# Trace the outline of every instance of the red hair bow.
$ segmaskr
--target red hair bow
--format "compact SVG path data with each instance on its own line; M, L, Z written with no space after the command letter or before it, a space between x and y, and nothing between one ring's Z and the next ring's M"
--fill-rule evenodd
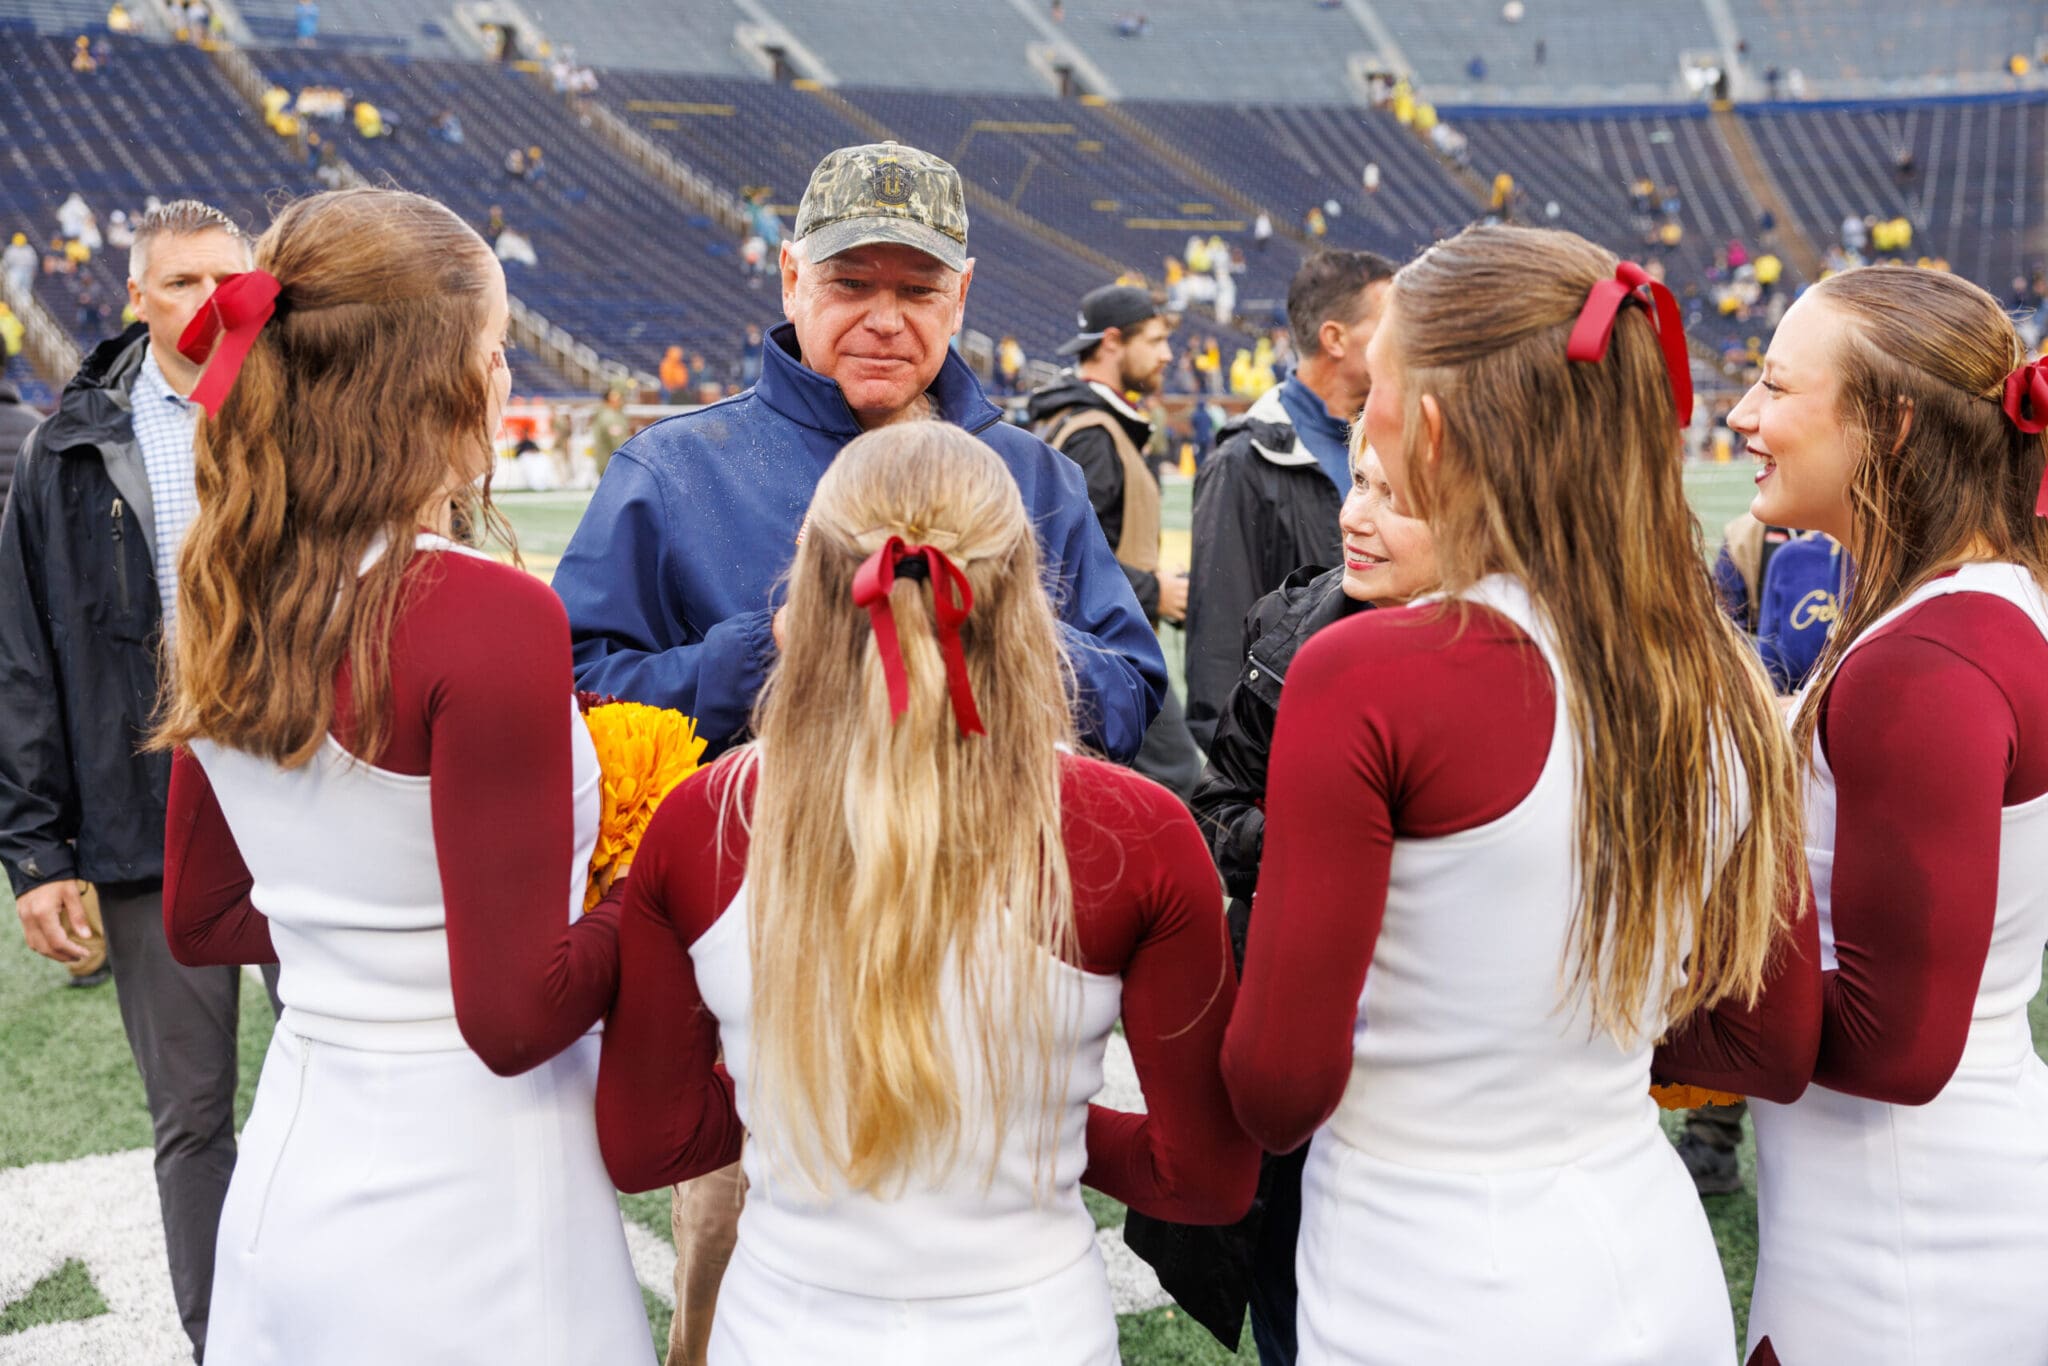
M2005 384L2002 407L2007 416L2021 432L2032 436L2048 430L2048 358L2037 358L2019 367L2009 374ZM2035 509L2037 515L2048 517L2048 469L2045 469Z
M1693 389L1680 312L1673 293L1634 262L1622 261L1618 264L1613 278L1595 283L1568 339L1567 356L1573 362L1596 363L1604 359L1621 308L1631 303L1642 303L1648 310L1662 350L1680 428L1689 425L1693 411Z
M281 288L277 278L262 269L225 277L182 334L177 349L186 359L206 367L191 397L212 418L218 413L262 327L274 317Z
M956 724L961 735L986 733L973 696L959 630L973 607L972 589L963 571L941 551L926 545L910 546L894 535L862 564L855 577L852 592L854 603L868 611L884 669L893 719L900 718L908 705L908 681L889 596L898 575L926 578L930 582L938 635Z

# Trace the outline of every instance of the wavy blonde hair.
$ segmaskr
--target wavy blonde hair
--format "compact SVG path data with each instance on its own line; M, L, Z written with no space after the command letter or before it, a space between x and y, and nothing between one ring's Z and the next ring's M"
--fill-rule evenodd
M1497 572L1521 580L1554 637L1576 746L1579 882L1568 987L1589 996L1594 1026L1626 1044L1730 996L1754 1002L1787 915L1803 888L1802 813L1792 750L1757 656L1716 605L1699 530L1683 493L1681 433L1658 341L1644 309L1623 308L1604 361L1570 363L1565 342L1593 284L1612 277L1618 258L1572 233L1482 225L1439 244L1398 273L1392 292L1393 349L1404 378L1410 483L1419 512L1432 523L1445 589L1454 594ZM1432 467L1421 396L1435 396L1442 419L1441 451ZM1734 830L1747 790L1748 823Z
M256 264L281 282L280 311L262 330L216 416L200 421L195 442L195 485L200 507L179 552L177 641L153 748L169 748L202 737L296 768L317 752L333 723L338 667L350 663L355 753L374 763L392 723L388 647L411 554L385 553L366 571L362 563L376 545L410 548L423 510L452 488L458 524L510 533L470 476L491 466L490 377L476 359L494 265L488 245L454 213L434 200L401 191L364 188L313 195L288 205L256 244Z
M869 432L844 447L819 483L789 579L785 647L755 712L758 741L728 758L727 802L748 770L757 772L748 867L756 1130L816 1183L834 1171L852 1188L881 1193L915 1171L946 1171L957 1159L972 1097L988 1105L998 1142L1020 1115L1034 1124L1034 1153L1043 1176L1068 1072L1059 1064L1070 1008L1046 968L1079 961L1069 874L1061 836L1058 747L1071 743L1071 673L1041 574L1036 538L1011 474L991 450L956 426L920 421ZM869 617L851 599L857 568L892 536L939 548L965 570L974 605L962 629L966 665L987 734L960 735L950 703L927 584L899 577L890 596L909 686L908 711L894 720ZM979 1061L980 1082L959 1075L956 1047ZM948 1021L956 1004L967 1024L964 1042Z

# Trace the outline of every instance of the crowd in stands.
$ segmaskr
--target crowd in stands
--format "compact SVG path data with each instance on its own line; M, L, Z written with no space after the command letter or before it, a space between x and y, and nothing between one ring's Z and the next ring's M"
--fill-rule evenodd
M1459 225L1455 219L1412 227L1407 196L1421 177L1464 197L1469 217L1571 226L1645 258L1685 301L1688 321L1733 363L1752 358L1804 281L1789 271L1767 212L1734 233L1707 221L1686 202L1700 187L1672 183L1670 165L1647 157L1625 191L1630 237L1602 231L1553 186L1539 187L1517 162L1488 154L1466 110L1449 119L1409 80L1387 74L1369 81L1375 115L1440 166L1419 171L1382 148L1350 162L1349 187L1314 203L1306 188L1261 181L1243 208L1244 221L1197 229L1143 281L1161 292L1167 308L1217 330L1183 355L1166 377L1169 392L1258 396L1285 370L1284 341L1261 335L1273 280L1314 247L1363 245L1394 223L1421 243ZM352 78L295 80L282 74L262 99L265 120L319 185L343 183L352 146L424 134L442 147L461 148L475 136L506 147L499 165L508 184L530 188L548 181L556 164L539 141L505 146L500 128L467 127L457 108L393 101L388 88L359 94ZM1823 274L1877 258L1945 268L1944 257L1915 245L1927 221L1881 202L1876 211L1851 215L1826 249ZM741 279L765 289L786 227L775 205L792 187L743 186L745 222L730 242ZM530 208L515 205L513 223L499 206L479 225L518 280L564 258ZM119 229L120 210L101 229L98 219L54 236L41 228L24 235L42 273L74 277ZM529 100L538 85L576 109L597 97L598 76L568 49L540 50L539 81L514 80L505 90ZM976 296L989 302L969 325L1009 333L1008 355L1019 385L1029 356L1047 343L1008 307L992 271ZM84 335L116 320L121 301L100 283L82 278L57 317ZM736 382L747 363L747 349L687 328L685 354L710 351L714 386ZM141 46L108 51L107 39L80 35L74 63L83 79ZM173 5L189 34L216 33L221 20L200 0ZM319 7L308 0L296 7L300 46L321 44ZM1167 130L1173 123L1141 102L1126 106L1129 119ZM1903 142L1894 168L1902 186L1917 173L1912 144ZM1083 141L1098 130L1082 109L1062 104L1075 115L1071 138ZM1065 221L1052 219L1053 203L1026 200L1021 207L1080 237ZM1326 147L1304 134L1297 157L1327 164ZM108 15L109 33L131 32L135 20L118 4ZM368 152L359 167L374 179L392 173ZM865 108L893 116L872 93L851 94ZM582 190L566 184L552 193L573 206ZM1276 124L1271 145L1291 151L1286 128ZM1073 180L1083 162L1038 177ZM659 348L633 361L652 370ZM1111 242L1109 249L1132 259L1125 243ZM1249 129L1256 110L1235 111Z

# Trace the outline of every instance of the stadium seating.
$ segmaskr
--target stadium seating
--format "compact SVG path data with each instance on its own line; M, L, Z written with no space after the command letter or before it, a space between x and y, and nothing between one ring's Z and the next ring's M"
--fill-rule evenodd
M732 0L699 0L662 4L620 3L615 0L531 0L523 6L555 44L572 50L579 61L598 67L734 76L759 76L733 46L736 28L749 18Z
M1704 290L1719 249L1736 240L1756 252L1758 211L1726 146L1703 108L1680 107L1656 112L1541 111L1519 115L1453 110L1444 112L1469 139L1474 167L1486 178L1507 170L1525 196L1519 218L1573 230L1631 258L1663 258L1671 285L1686 304L1688 327L1712 341L1725 342L1744 329L1718 318ZM1653 222L1633 213L1628 188L1639 177L1655 183L1660 199L1668 188L1677 190L1683 239L1676 248L1650 248L1645 241ZM1546 211L1553 201L1559 209L1553 220Z
M839 82L849 85L903 85L905 72L918 72L913 84L943 90L1045 94L1048 84L1030 69L1025 53L1032 42L1042 41L1037 31L1004 0L990 0L938 9L928 0L770 0L765 7L828 65Z
M481 228L494 205L535 244L538 266L508 266L510 289L525 303L604 355L651 373L670 344L703 354L720 377L735 369L747 322L775 320L780 308L772 281L749 286L732 235L703 216L689 214L580 121L568 104L523 72L481 63L395 60L321 50L275 49L254 54L266 75L292 91L313 84L337 85L399 120L398 135L365 142L343 123L326 130L365 176L434 194ZM502 167L510 149L541 146L546 171L536 184L513 178ZM456 113L466 131L463 145L451 146L430 135L427 124L443 108Z
M104 33L109 5L92 0L10 0L4 12L0 12L0 31L9 31L59 34Z
M1522 23L1506 23L1499 0L1373 0L1375 9L1392 32L1426 93L1460 103L1537 97L1551 103L1654 102L1681 98L1680 59L1685 52L1719 50L1705 8L1695 0L1660 0L1656 3L1618 3L1614 0L1530 0ZM1467 67L1477 57L1484 65L1483 75L1473 76ZM1542 65L1534 59L1538 40L1546 46Z
M1342 103L1355 97L1345 75L1348 57L1374 47L1365 31L1345 8L1322 8L1302 0L1183 0L1149 5L1140 0L1065 0L1064 31L1112 81L1120 98L1184 98L1191 90L1219 100L1319 102ZM1143 36L1120 37L1118 22L1143 10L1148 21Z
M1156 152L1099 109L1050 97L999 97L865 89L840 92L907 141L952 160L964 176L1051 227L1157 279L1165 256L1179 254L1190 233L1215 234L1250 248L1250 213ZM1283 245L1265 254L1248 253L1248 270L1237 286L1241 301L1280 298L1293 268L1295 254ZM1228 181L1228 168L1216 167L1219 177Z
M34 407L47 410L54 404L55 396L51 385L38 376L24 358L17 356L7 360L0 376L13 384L24 402Z
M764 187L787 217L791 216L816 162L832 148L869 141L872 134L842 117L814 94L757 81L620 72L607 74L601 95L623 118L687 164L733 190ZM1103 281L1095 267L992 214L970 214L970 244L978 263L970 298L969 325L994 335L1015 334L1029 355L1044 356L1069 334L1075 300Z
M407 53L420 56L472 57L475 50L454 38L453 0L320 0L320 18L317 42L324 47ZM236 4L253 37L260 42L286 44L296 41L296 0L236 0Z
M1788 207L1818 244L1839 242L1841 221L1849 215L1905 216L1916 229L1912 254L1945 257L1957 272L2003 294L2013 276L2030 270L2043 256L2040 242L2030 240L2048 215L2042 163L2048 152L2048 92L2024 95L1878 106L1864 105L1779 107L1745 113L1751 132L1786 195ZM1912 151L1911 174L1899 173L1898 154L1902 148Z
M187 48L116 39L111 66L92 77L75 76L68 68L68 46L61 40L0 33L0 68L11 78L0 83L0 125L12 133L2 157L9 171L0 177L0 232L26 231L40 247L57 233L56 208L75 189L96 212L103 228L115 208L137 215L147 198L197 198L222 208L252 232L261 232L280 199L320 188L221 81L204 55ZM88 283L108 311L107 333L117 330L125 298L126 253L106 248L75 276L44 276L38 281L37 298L59 324L73 330L82 347L101 339L79 325L79 294ZM531 356L519 356L514 374L520 394L571 394L579 389ZM177 111L177 138L162 137L165 111Z
M41 247L57 234L56 207L75 190L96 213L103 229L115 208L136 216L150 195L165 200L191 196L215 204L254 230L268 221L268 202L274 194L303 192L313 183L281 155L277 142L219 79L205 55L193 50L116 37L108 67L90 76L69 71L69 45L62 39L0 33L0 126L8 132L0 153L0 232L24 231ZM119 250L104 250L75 276L43 276L36 296L61 326L74 326L79 291L88 283L110 310L114 330L125 298L126 259ZM167 111L176 111L178 137L163 137Z
M2048 30L2040 5L2017 5L2008 0L1915 0L1910 5L1878 0L1729 0L1729 6L1750 48L1750 67L1758 74L1775 65L1787 73L1797 67L1817 88L1873 87L1880 82L1910 80L1923 85L1973 78L1980 89L1986 78L1996 79L2013 53L2034 54L2037 39Z
M1367 247L1403 260L1428 242L1468 223L1478 212L1469 194L1409 132L1382 113L1354 106L1265 105L1148 101L1123 105L1125 111L1267 206L1282 227L1298 228L1309 208L1335 198L1343 211L1328 223L1330 245ZM1363 190L1362 171L1369 162L1382 167L1381 189L1370 196Z
M848 83L831 92L777 85L752 75L605 69L597 100L730 194L759 186L786 219L820 154L885 131L950 159L1007 213L978 198L971 243L978 264L968 325L1043 358L1071 331L1074 301L1108 275L1103 257L1155 279L1192 233L1221 235L1245 251L1238 315L1255 325L1269 321L1305 248L1304 213L1334 200L1326 241L1404 257L1480 213L1469 186L1387 115L1344 98L1306 99L1313 75L1257 102L1229 100L1225 83L1202 99L1062 100L1036 92L1022 54L1038 32L1015 8L997 3L983 44L922 85L957 79L973 92ZM539 266L507 266L514 295L602 355L650 371L670 344L703 354L712 379L736 373L745 327L780 317L776 280L747 273L732 229L684 207L534 73L496 64L407 55L449 41L439 0L325 0L320 43L255 48L257 66L288 89L329 83L380 106L396 135L365 141L345 122L317 127L367 177L436 194L481 228L494 205L535 244ZM264 128L201 52L133 38L113 38L109 70L85 77L68 70L70 22L45 37L0 24L0 235L20 228L47 245L59 201L76 189L101 217L148 197L202 196L260 228L275 198L316 188L311 166ZM1740 113L1783 192L1783 213L1820 246L1833 241L1844 213L1903 214L1916 225L1915 252L1944 256L1962 273L2000 291L2043 254L2031 237L2047 216L2048 91L1937 100L1750 105ZM1698 105L1562 107L1512 103L1440 108L1466 139L1481 180L1508 170L1521 192L1517 217L1578 230L1630 256L1661 255L1701 334L1728 342L1758 326L1721 320L1707 297L1721 247L1737 239L1756 252L1757 206L1712 117ZM827 0L718 0L667 16L643 37L648 55L737 69L731 32L751 16L788 25L842 74L888 76L877 32L917 29L896 48L907 76L980 32L931 26L936 0L876 0L862 34ZM1595 0L1555 0L1517 26L1459 0L1423 16L1405 0L1373 0L1372 8L1433 62L1478 43L1481 56L1546 37L1547 65L1524 75L1562 89L1588 69L1649 70L1690 46L1691 3L1678 6L1656 41L1619 21L1595 40ZM1254 15L1295 36L1327 24L1324 48L1368 32L1351 13L1292 3L1268 16L1261 0L1199 0L1155 20L1142 39L1115 36L1113 0L1068 0L1066 35L1087 48L1181 60L1190 35ZM62 325L93 330L76 297L85 283L117 314L126 264L108 251L78 275L41 278L37 294ZM1637 176L1678 193L1683 243L1652 251L1627 193ZM598 34L602 14L587 0L561 0L536 16L557 33ZM258 36L289 22L292 0L243 0ZM546 171L536 184L504 171L508 150L541 146ZM458 114L468 136L459 147L433 137L428 123L442 108ZM520 387L547 394L570 387L523 356ZM1736 7L1745 26L1764 22L1781 0ZM1260 207L1278 228L1262 250L1249 231ZM1367 162L1381 168L1376 194L1360 183ZM1851 0L1824 0L1822 13L1854 12ZM1900 148L1913 152L1911 175L1895 171ZM69 0L31 0L41 15ZM1165 88L1198 84L1182 71Z

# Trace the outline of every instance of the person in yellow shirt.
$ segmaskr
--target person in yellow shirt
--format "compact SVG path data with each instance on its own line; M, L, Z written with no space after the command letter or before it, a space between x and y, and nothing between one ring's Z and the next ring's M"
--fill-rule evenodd
M15 316L8 304L0 301L0 359L10 360L19 355L23 346L24 326L19 318Z
M1783 263L1779 257L1771 253L1765 253L1754 262L1755 277L1759 285L1767 289L1776 285L1782 277Z
M1229 373L1229 386L1232 393L1240 397L1249 398L1253 396L1252 358L1250 351L1240 348L1236 352L1231 363Z
M1275 374L1273 345L1268 337L1259 337L1251 361L1250 377L1251 387L1248 397L1256 398L1274 387L1278 382Z
M353 115L355 126L360 136L366 139L374 139L384 135L385 127L381 113L375 105L367 101L359 101L354 108Z

